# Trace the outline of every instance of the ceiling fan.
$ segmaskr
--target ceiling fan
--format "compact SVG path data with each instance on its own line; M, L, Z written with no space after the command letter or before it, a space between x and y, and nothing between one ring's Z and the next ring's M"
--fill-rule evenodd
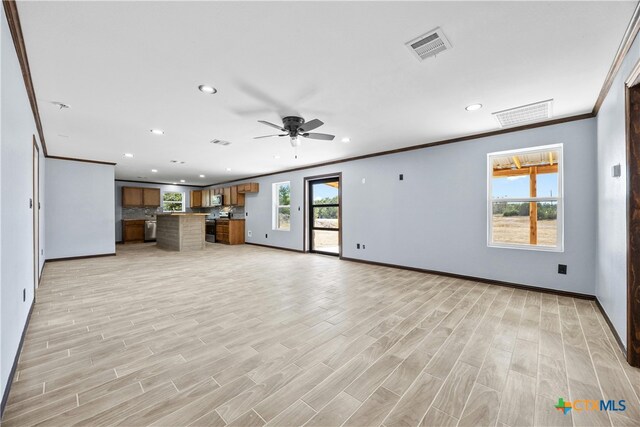
M315 119L307 122L301 117L289 116L283 118L283 125L281 126L260 119L259 122L277 129L284 133L281 134L269 135L255 137L254 139L258 139L272 137L282 137L289 136L292 147L296 147L300 146L300 141L299 137L313 139L330 141L334 139L334 135L319 133L310 133L309 131L316 129L324 124L321 120Z

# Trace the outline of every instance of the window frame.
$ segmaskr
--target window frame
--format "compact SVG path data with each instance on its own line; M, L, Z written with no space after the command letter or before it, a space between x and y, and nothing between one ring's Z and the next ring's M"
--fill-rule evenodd
M277 182L272 184L272 231L282 231L287 232L291 231L291 204L287 205L279 205L279 187L285 184L289 186L289 198L291 198L291 181L283 181L281 182ZM289 208L290 216L289 229L280 228L278 220L279 218L279 212L281 208Z
M548 252L556 252L560 253L564 252L564 162L563 143L553 144L487 153L487 206L486 210L487 218L487 247L492 248L526 250ZM492 196L493 178L493 168L492 159L495 157L514 156L513 155L539 152L541 151L558 151L558 157L557 161L558 167L558 193L557 197L537 197L533 198L529 197L507 198L494 199ZM495 243L492 241L493 221L493 203L496 201L507 202L534 202L538 203L551 202L557 202L557 242L556 246L547 246L526 244L508 243Z
M161 196L161 202L162 212L165 213L172 213L176 212L178 213L182 213L186 212L186 192L177 191L171 190L163 190ZM165 202L169 203L174 203L176 204L180 202L174 201L165 201L164 196L168 193L178 193L182 195L181 200L181 209L180 211L174 210L165 210L164 205L165 207Z

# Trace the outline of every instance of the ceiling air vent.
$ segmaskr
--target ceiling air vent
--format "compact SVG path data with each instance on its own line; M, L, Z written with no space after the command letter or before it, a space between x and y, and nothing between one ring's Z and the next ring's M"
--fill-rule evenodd
M421 36L406 43L406 45L414 54L418 60L422 61L427 58L434 56L441 52L451 48L451 45L440 28L437 28Z
M231 144L231 142L223 140L215 139L211 141L210 142L210 143L223 146L227 146Z
M510 109L500 111L492 113L502 128L506 128L531 123L546 120L552 117L552 107L553 99L542 101Z

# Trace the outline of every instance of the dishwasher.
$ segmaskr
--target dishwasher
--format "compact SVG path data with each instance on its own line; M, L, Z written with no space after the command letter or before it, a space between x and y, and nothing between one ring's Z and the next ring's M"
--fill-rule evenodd
M145 236L144 238L145 242L154 241L156 240L156 231L157 221L155 220L145 220Z

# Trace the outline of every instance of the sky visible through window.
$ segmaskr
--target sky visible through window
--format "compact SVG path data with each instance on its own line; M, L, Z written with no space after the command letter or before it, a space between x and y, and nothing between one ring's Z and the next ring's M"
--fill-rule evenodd
M514 198L529 197L529 175L523 175L505 178L493 178L492 183L492 193L493 198ZM537 197L558 197L558 173L551 173L549 174L541 174L537 175Z
M320 185L314 185L313 191L313 195L315 200L320 199L336 197L338 196L338 189L330 186L326 184Z

